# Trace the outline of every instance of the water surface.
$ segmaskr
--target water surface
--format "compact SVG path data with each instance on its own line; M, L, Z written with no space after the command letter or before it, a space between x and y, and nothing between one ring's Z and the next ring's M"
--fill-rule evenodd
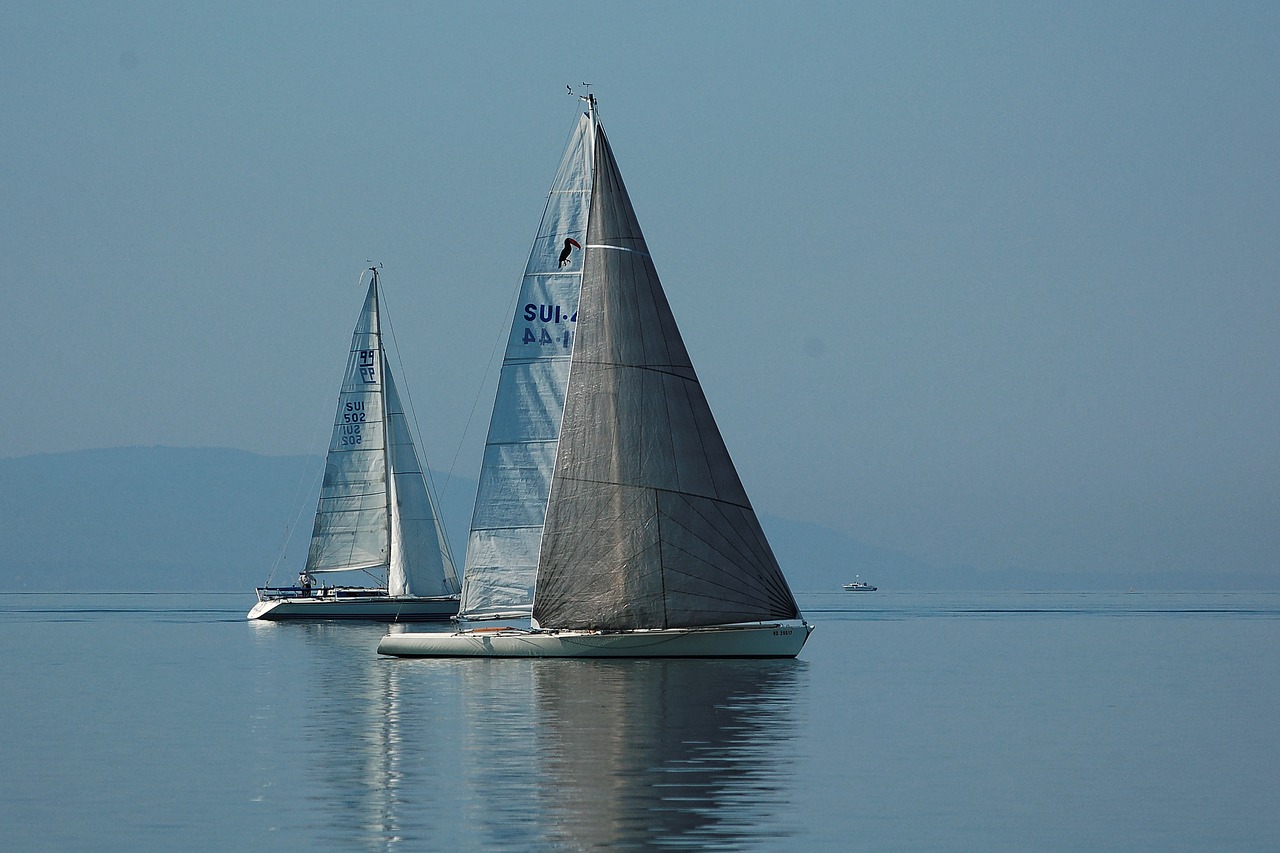
M247 623L245 595L0 594L0 659L6 736L0 743L0 821L8 849L316 848L431 850L878 850L1275 849L1280 847L1280 688L1280 594L845 593L799 595L817 629L798 661L661 661L399 660L373 653L385 625Z

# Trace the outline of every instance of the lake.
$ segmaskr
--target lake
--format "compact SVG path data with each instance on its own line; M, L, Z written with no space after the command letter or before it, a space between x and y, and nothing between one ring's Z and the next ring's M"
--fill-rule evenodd
M0 594L0 650L4 736L0 744L0 830L8 850L353 849L484 851L741 850L1280 850L1280 593L843 593L797 594L816 630L797 661L406 660L378 657L373 650L386 625L246 623L251 594Z

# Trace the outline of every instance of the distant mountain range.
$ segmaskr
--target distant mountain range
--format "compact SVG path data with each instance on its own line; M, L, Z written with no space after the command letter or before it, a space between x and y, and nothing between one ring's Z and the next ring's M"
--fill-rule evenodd
M267 582L274 566L274 581L291 582L306 556L323 459L312 456L267 457L236 450L204 448L132 447L0 459L0 591L246 591ZM935 567L892 550L877 548L820 526L761 514L761 520L792 587L801 592L834 590L857 574L883 589L1123 589L1134 584L1134 579ZM446 484L440 481L442 512L457 562L461 569L476 482L456 479ZM1206 578L1161 576L1161 588L1204 588ZM1233 578L1230 588L1271 588L1248 578Z

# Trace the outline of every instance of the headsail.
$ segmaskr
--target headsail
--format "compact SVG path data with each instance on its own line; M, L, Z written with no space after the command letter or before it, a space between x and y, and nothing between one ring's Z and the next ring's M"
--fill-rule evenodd
M542 627L568 629L680 628L799 617L799 610L741 484L686 351L602 128L596 127L594 177L577 332L557 458L542 540L533 617Z
M507 344L485 448L465 563L460 615L467 619L530 613L543 522L556 450L575 330L591 183L591 146L594 112L582 114L566 146L526 268Z
M340 393L306 567L308 573L387 566L389 556L387 479L382 388L383 363L376 277L371 283L353 335L347 367Z
M391 486L391 557L388 574L388 595L435 596L456 595L459 590L456 572L436 507L427 490L424 471L417 454L409 424L389 366L385 364L384 377L388 440L388 462L392 473Z

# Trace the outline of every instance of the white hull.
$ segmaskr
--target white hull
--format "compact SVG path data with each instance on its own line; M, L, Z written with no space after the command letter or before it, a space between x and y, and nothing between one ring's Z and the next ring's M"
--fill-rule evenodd
M802 621L686 629L652 629L610 633L575 631L527 631L515 629L478 629L456 633L405 632L383 636L377 650L380 654L417 657L544 657L567 658L666 658L691 657L714 658L795 658L814 627Z
M247 618L251 620L318 619L356 619L386 621L425 620L447 620L458 613L459 601L457 596L418 598L379 596L352 598L295 597L261 600L249 611Z

